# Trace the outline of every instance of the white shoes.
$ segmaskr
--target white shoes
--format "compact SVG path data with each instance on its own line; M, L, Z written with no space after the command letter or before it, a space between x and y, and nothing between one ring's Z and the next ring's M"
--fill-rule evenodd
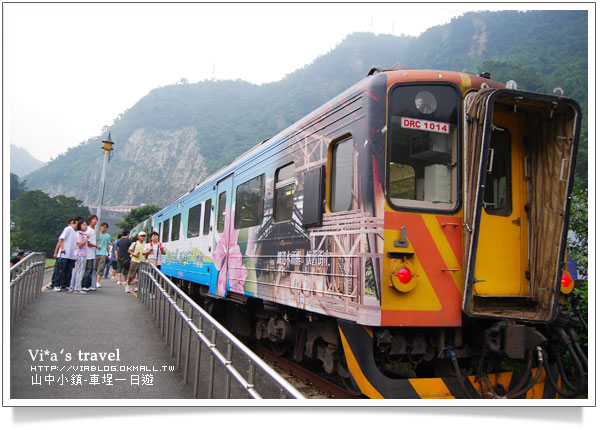
M101 284L98 282L97 281L96 286L97 288L101 288Z
M125 293L129 293L130 292L130 288L129 285L125 284L124 283L125 287Z

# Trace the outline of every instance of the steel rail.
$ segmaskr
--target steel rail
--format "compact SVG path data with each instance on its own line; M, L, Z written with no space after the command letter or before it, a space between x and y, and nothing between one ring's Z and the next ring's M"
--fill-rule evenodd
M10 294L11 322L15 322L17 317L26 306L41 293L41 287L43 283L43 279L45 262L45 253L39 252L34 252L29 254L10 269Z
M329 397L340 399L356 399L361 398L360 394L354 394L330 380L314 372L287 358L278 355L259 343L256 343L252 345L253 350L262 355L270 362L274 363L281 368L283 372L288 372L305 383L309 381L313 388L323 392Z
M143 263L140 269L140 283L139 298L152 313L167 344L171 343L171 357L177 356L177 369L181 363L181 349L184 326L188 331L184 359L185 364L184 379L187 384L191 354L191 334L193 333L198 340L195 359L195 370L193 396L198 399L199 388L200 366L203 345L210 352L208 376L207 397L213 399L215 382L215 364L219 363L225 371L225 398L231 398L231 380L234 379L250 398L259 399L264 398L257 389L255 376L257 367L279 391L281 398L305 399L305 397L294 387L250 349L242 343L207 312L191 299L168 278L153 265L149 263ZM233 349L242 354L249 366L246 377L233 364ZM217 345L218 334L225 341L226 352L220 351ZM179 320L179 328L177 354L175 354L175 338L177 334L177 320ZM208 334L204 324L210 325ZM195 317L199 321L197 326L194 321ZM190 314L186 313L186 305Z

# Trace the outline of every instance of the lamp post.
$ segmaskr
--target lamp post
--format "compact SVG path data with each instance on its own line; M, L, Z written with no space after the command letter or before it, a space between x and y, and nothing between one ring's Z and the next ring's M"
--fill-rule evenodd
M110 130L107 139L102 142L103 144L102 148L104 157L100 185L99 201L98 203L97 212L98 222L96 228L96 232L97 238L99 238L101 213L102 205L104 196L105 184L106 169L107 165L110 160L112 152L112 146L115 144L111 140Z

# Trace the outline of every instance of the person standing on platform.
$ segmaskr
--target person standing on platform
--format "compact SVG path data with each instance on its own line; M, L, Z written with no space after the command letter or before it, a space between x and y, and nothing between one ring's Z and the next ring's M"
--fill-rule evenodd
M59 238L56 245L55 250L53 255L55 259L55 263L50 287L55 291L61 291L61 281L63 269L63 259L64 255L60 251L61 240L59 234ZM63 230L70 228L76 222L72 217L68 222L67 226Z
M78 221L76 228L77 232L75 241L76 245L73 254L76 260L69 288L69 293L80 294L86 294L81 285L86 266L88 242L90 238L91 229L89 228L85 219L82 219Z
M127 279L127 284L125 288L125 292L129 292L131 289L130 285L133 280L135 282L135 286L133 289L134 293L138 291L137 285L138 283L136 276L138 273L140 264L146 260L146 257L143 253L144 248L145 244L146 233L142 231L138 233L136 241L130 245L128 251L131 256L131 261Z
M54 291L68 290L71 282L73 270L75 263L75 258L74 253L76 246L77 225L79 221L84 219L81 217L75 217L68 227L67 225L59 237L58 246L59 244L59 249L55 256L61 257L62 270L60 282L60 290L55 288Z
M111 268L112 257L113 253L113 242L109 242L108 248L107 259L106 265L103 277L106 279L110 278L109 277L109 273Z
M166 254L166 250L161 242L159 242L159 236L158 232L154 231L151 234L151 239L149 243L145 245L143 253L146 257L147 261L148 262L156 266L160 270L162 264L163 258L162 256Z
M103 277L106 279L108 279L108 275L110 270L110 265L111 257L113 246L112 242L109 242L106 260L106 263L104 272Z
M130 255L128 252L129 246L133 243L129 237L129 230L123 230L123 236L117 243L117 249L116 253L117 259L117 284L120 285L121 283L126 286L126 280L129 269L130 259Z
M98 221L98 217L94 214L88 215L88 229L89 239L87 245L87 257L85 270L82 281L82 291L96 291L96 286L92 284L92 277L94 270L94 265L96 252L99 247L96 243L96 238L95 227Z
M109 226L107 222L103 222L100 227L100 232L97 244L99 247L95 259L96 275L96 288L101 288L100 281L104 272L106 265L107 267L108 250L110 242L110 235L106 232Z
M119 233L116 240L112 243L110 253L110 259L109 261L110 269L109 273L112 281L117 281L117 257L116 253L117 249L117 242L121 239L122 235L123 234Z

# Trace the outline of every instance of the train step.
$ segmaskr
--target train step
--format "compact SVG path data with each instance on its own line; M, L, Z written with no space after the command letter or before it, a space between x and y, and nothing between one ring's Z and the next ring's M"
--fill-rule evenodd
M480 309L501 307L506 308L530 308L535 306L537 302L534 296L516 295L474 295L474 306Z

